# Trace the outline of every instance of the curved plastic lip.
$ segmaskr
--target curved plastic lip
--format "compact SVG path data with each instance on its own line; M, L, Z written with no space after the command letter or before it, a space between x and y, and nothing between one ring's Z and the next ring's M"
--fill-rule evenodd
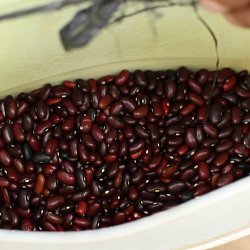
M82 232L27 232L16 230L0 230L0 242L17 242L40 243L57 243L64 244L77 242L78 243L86 243L109 240L141 232L158 227L171 221L177 220L181 217L190 213L190 211L194 212L212 204L218 204L224 200L243 192L250 192L250 176L249 176L216 190L170 209L138 220L120 225L102 229L81 231ZM231 240L235 240L250 234L250 228L244 228L238 232L234 232L230 237L230 233L224 237L220 238L209 243L205 243L204 246L215 246L227 242ZM197 248L188 248L194 250Z

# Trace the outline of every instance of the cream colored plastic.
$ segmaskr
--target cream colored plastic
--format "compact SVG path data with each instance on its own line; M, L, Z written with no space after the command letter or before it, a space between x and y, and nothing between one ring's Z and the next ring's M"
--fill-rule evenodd
M123 68L134 69L138 68L147 69L158 69L175 68L181 65L185 65L195 69L203 67L213 69L215 62L214 44L209 34L197 20L192 9L188 7L184 8L176 7L158 10L153 14L141 14L114 25L102 31L87 48L65 52L62 47L57 33L63 25L69 21L75 12L76 7L72 7L53 13L41 14L4 22L0 22L0 96L12 93L16 93L36 88L47 82L55 83L65 79L97 77L107 73L114 73ZM64 250L73 249L92 250L103 249L113 250L117 249L150 250L186 249L193 246L197 249L205 249L242 236L249 233L250 221L250 204L249 200L250 186L250 179L245 179L176 208L170 210L133 223L129 223L118 227L91 232L71 233L30 233L0 230L0 249L38 250L43 249ZM234 27L225 21L221 16L207 13L201 9L201 14L213 28L219 39L219 48L221 60L221 67L230 66L236 69L250 69L250 31ZM44 3L50 1L32 0L0 0L0 14L22 8ZM141 8L141 4L132 3L128 6L130 10Z

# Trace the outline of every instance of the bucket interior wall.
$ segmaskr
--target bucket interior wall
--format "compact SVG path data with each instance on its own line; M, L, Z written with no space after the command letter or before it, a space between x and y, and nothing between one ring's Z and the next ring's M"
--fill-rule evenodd
M67 52L63 49L59 36L60 29L69 22L80 5L53 12L27 16L22 18L4 21L0 22L0 42L1 46L0 57L1 72L0 77L0 91L2 96L6 94L29 89L45 83L44 81L59 81L65 78L86 77L95 77L107 73L114 73L123 68L134 69L138 68L147 69L159 69L174 68L184 65L197 69L204 68L215 69L215 55L214 44L210 34L198 20L195 15L192 7L174 7L159 9L149 13L143 13L124 20L101 31L87 47ZM238 28L228 23L222 16L209 13L200 8L200 13L213 29L219 41L219 50L221 61L221 67L228 66L238 69L250 69L250 30ZM7 0L9 1L0 1L1 14L28 7L37 6L51 1ZM128 3L126 9L128 13L146 7L141 3Z

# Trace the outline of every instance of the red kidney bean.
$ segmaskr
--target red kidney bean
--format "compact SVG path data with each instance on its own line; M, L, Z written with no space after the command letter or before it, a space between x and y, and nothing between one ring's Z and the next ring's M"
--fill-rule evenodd
M206 161L208 159L211 154L209 150L210 149L207 149L203 148L205 149L200 149L196 151L197 152L193 155L193 159L195 162L199 162Z
M173 174L177 171L178 167L175 165L171 165L173 166L167 166L163 168L161 174L163 178L168 178L172 177Z
M136 70L134 73L134 78L137 85L142 87L146 87L148 84L147 80L144 74L141 70Z
M242 107L248 112L250 111L250 98L246 99L243 99L241 103ZM237 104L237 103L238 102L234 103Z
M111 126L116 129L120 129L124 128L125 124L124 122L116 117L111 115L111 116L108 117L107 120L110 125Z
M9 153L4 149L0 149L0 161L2 165L6 167L11 165L12 163L12 159Z
M239 97L244 98L250 98L250 90L245 90L247 89L241 88L238 84L235 88L235 92Z
M42 120L46 118L47 116L47 114L48 110L46 105L45 102L44 102L40 100L35 103L35 108L38 119Z
M115 115L119 115L122 110L123 110L124 106L124 104L120 101L118 101L116 102L112 105L110 110L110 114Z
M216 167L222 167L227 163L229 158L229 154L226 152L218 154L217 155L214 160L213 163Z
M201 108L205 103L205 102L202 97L197 94L193 93L189 93L188 95L188 99L193 103L196 105L200 106Z
M60 195L54 195L56 196L48 197L46 204L47 209L50 211L56 210L58 208L65 203L65 199L64 196Z
M196 175L197 174L195 169L188 169L186 170L181 174L180 179L183 181L188 181L193 179Z
M223 109L221 105L218 103L216 103L212 105L210 109L209 115L209 119L211 123L215 125L220 123L221 122L223 113L222 114Z
M185 144L181 146L177 149L177 153L181 156L185 155L188 151L189 149L188 145Z
M199 107L197 115L197 120L202 122L206 120L208 115L207 110L207 109L204 105L203 107Z
M43 174L38 174L37 178L36 179L35 187L34 188L34 192L37 194L41 194L43 190L45 183L45 178Z
M208 192L209 191L207 186L203 184L202 184L198 186L197 186L194 191L193 196L196 197L200 196Z
M198 165L198 170L197 168L199 177L201 180L206 180L208 179L210 175L209 166L206 162L200 162Z
M27 132L31 131L33 128L33 121L30 115L28 114L24 114L22 117L22 123L24 131Z
M233 107L231 113L231 121L233 125L237 125L240 124L241 118L241 111L240 107Z
M77 109L73 104L71 100L67 98L64 98L61 103L63 107L67 110L70 115L73 116L77 113Z
M227 92L231 90L235 87L237 80L235 76L232 76L224 83L223 88L224 92Z
M185 182L181 181L174 181L167 185L167 189L170 194L177 194L182 192L187 188Z
M192 103L188 104L184 107L181 109L180 114L180 115L184 117L188 115L193 112L196 108L196 105Z
M187 128L185 136L185 139L186 143L189 148L193 148L197 147L198 143L196 136L196 133L194 128Z
M5 106L6 114L9 119L14 119L16 117L17 113L17 104L15 99L11 96L7 96L5 102Z
M5 188L9 186L9 184L10 184L8 179L5 177L0 177L0 186L1 188Z
M64 184L69 185L74 185L75 181L75 177L74 175L61 170L60 169L57 173L57 176L58 180Z
M237 144L236 146L235 144L234 151L234 152L240 156L241 157L246 157L244 158L248 157L248 156L250 152L245 146L241 144Z
M104 134L102 130L95 124L93 124L91 132L91 134L95 140L96 142L101 143L104 139Z
M45 153L50 156L52 156L56 153L58 146L58 142L57 140L52 138L53 139L48 140L48 141L45 147Z
M224 139L232 135L233 131L233 128L231 127L229 127L224 129L218 134L218 138L220 139Z
M17 123L14 123L13 126L13 131L14 139L19 142L23 142L25 139L25 134L24 134L22 129L21 124Z
M4 125L2 128L2 134L4 141L8 144L12 144L13 140L14 142L14 137L13 132L10 126L11 125Z
M217 184L216 182L217 187L221 187L226 185L232 182L233 182L234 178L232 174L228 173L230 174L224 174L219 176L217 180Z
M147 116L149 112L149 109L147 105L143 105L136 107L133 112L133 117L138 120L143 118Z
M62 131L67 132L73 131L72 130L75 125L75 118L73 117L68 117L68 118L64 120L64 121L61 125L61 127Z
M177 76L180 82L186 82L188 80L189 76L189 70L185 67L180 67L177 72Z
M19 105L17 112L17 116L19 117L23 115L24 115L24 114L27 110L29 106L25 101L21 101L20 100Z
M42 151L41 150L41 146L40 142L35 135L30 135L28 139L29 145L32 150L36 152Z
M222 152L226 152L230 149L232 148L233 144L233 142L231 140L227 139L221 142L221 143L216 146L216 151L220 153Z
M169 100L174 98L177 89L176 84L173 80L170 79L166 81L166 96Z
M45 120L47 121L42 121L39 123L37 125L35 129L35 133L38 135L40 135L44 134L50 127L51 129L52 123L50 120Z
M194 92L199 95L202 93L202 89L198 82L195 80L190 78L187 83L188 87Z
M218 134L219 133L217 128L213 125L209 123L206 123L203 127L205 133L209 136L213 138L217 138Z
M115 81L116 85L121 86L119 85L123 85L128 81L130 74L131 73L127 70L123 70L115 77Z

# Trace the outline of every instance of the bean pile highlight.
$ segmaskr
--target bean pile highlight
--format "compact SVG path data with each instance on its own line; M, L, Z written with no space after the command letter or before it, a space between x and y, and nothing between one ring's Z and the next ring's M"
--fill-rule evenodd
M98 79L64 81L61 85L53 86L47 84L43 87L28 93L21 93L15 97L8 96L0 101L0 229L17 229L33 231L76 231L101 228L132 221L175 206L249 175L250 170L250 78L247 71L236 72L228 68L223 69L218 72L216 85L211 96L212 87L216 73L204 69L194 72L183 66L177 70L155 71L139 71L131 72L124 70L117 75L108 75Z

